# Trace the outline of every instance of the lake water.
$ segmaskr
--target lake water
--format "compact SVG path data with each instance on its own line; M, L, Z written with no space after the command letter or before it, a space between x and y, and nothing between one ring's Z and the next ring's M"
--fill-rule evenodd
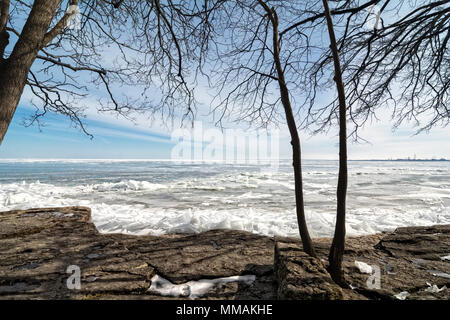
M166 161L130 160L49 160L45 161L31 160L22 161L0 160L0 211L38 207L79 205L91 207L93 221L100 231L106 233L116 232L132 234L159 234L185 232L198 232L220 228L244 230L266 235L298 236L295 207L293 172L290 161L281 161L277 170L268 171L259 165L233 164L183 164ZM399 226L450 224L450 162L420 162L350 161L349 168L347 235L352 236L392 230ZM331 236L334 230L336 205L337 161L309 161L304 161L304 189L307 219L312 237Z

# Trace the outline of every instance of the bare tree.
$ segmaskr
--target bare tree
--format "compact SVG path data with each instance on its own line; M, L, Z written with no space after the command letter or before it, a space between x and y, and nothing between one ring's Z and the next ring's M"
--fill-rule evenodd
M143 1L121 0L112 1L100 0L71 1L51 0L20 1L0 0L0 144L3 139L25 88L34 96L36 112L28 124L33 123L48 112L56 112L67 116L86 133L82 120L85 109L81 99L90 98L89 93L100 88L102 97L96 100L99 111L112 111L128 117L132 112L149 111L153 114L160 114L164 118L174 116L177 106L184 106L180 116L193 116L195 103L189 82L193 79L190 73L202 59L203 46L208 26L201 23L206 12L203 7L203 1L174 1L149 0ZM67 28L67 23L75 17L77 5L80 17L77 28ZM132 94L124 94L120 87L132 90ZM113 61L106 58L115 56Z
M387 105L398 123L408 119L419 121L419 116L432 111L436 115L425 127L448 120L449 57L448 53L449 23L449 1L412 2L408 1L372 0L332 1L334 8L323 11L324 1L287 2L271 0L246 2L236 1L223 3L227 9L225 14L216 18L214 28L221 43L215 43L214 63L211 69L220 92L215 109L219 124L225 116L233 116L252 125L264 126L272 122L281 123L286 119L293 144L294 167L300 174L295 174L296 185L297 212L300 229L305 226L302 187L301 180L301 158L300 147L296 146L297 126L316 132L323 132L336 123L340 124L340 167L338 181L337 224L329 258L330 262L329 270L336 282L345 285L341 265L345 241L345 204L347 184L346 142L347 134L346 122L347 112L351 123L350 135L358 139L358 129L375 116L378 109ZM336 48L330 51L320 35L330 32L330 18L333 17ZM335 90L337 84L338 96L328 94ZM295 120L291 121L290 109ZM284 114L278 113L281 106Z
M293 153L293 160L295 187L296 205L298 223L300 234L305 252L312 256L315 256L315 252L309 234L306 223L304 208L302 171L301 164L301 155L300 140L294 115L289 96L289 92L284 75L284 70L280 58L279 25L277 12L274 8L270 8L263 0L258 0L259 4L263 7L272 26L272 44L273 60L275 67L280 94L280 98L284 109L287 123L291 137L291 142Z
M337 192L337 215L334 235L329 255L329 264L328 271L335 282L342 286L346 286L342 267L342 263L345 246L345 238L346 230L345 226L346 206L346 200L348 180L347 157L347 129L346 125L347 119L347 110L345 92L345 87L342 78L342 72L340 62L338 49L331 15L327 0L323 0L323 4L329 33L330 43L330 48L332 53L334 64L334 79L337 88L339 104L339 170Z
M421 130L427 130L438 124L447 125L449 120L450 64L449 48L450 30L450 0L416 2L404 0L333 0L331 9L325 0L303 1L259 0L163 1L102 0L70 1L64 6L61 0L36 0L31 4L25 1L0 0L0 142L2 141L25 87L40 101L31 123L50 111L67 115L85 131L81 118L85 109L78 101L89 93L86 81L102 88L107 98L99 98L98 110L117 112L127 117L132 111L147 111L167 117L174 117L178 105L185 106L183 116L193 116L195 103L192 89L198 72L207 77L218 90L214 106L217 124L221 124L224 117L230 116L257 126L266 126L270 123L287 123L292 145L297 219L305 253L316 256L306 223L303 191L302 158L299 128L320 132L339 122L340 165L338 181L337 222L329 259L329 270L336 282L345 285L341 265L345 242L345 204L347 184L346 143L347 134L346 117L352 126L350 134L357 138L359 129L384 106L388 106L397 125L407 120L414 120ZM79 5L81 13L80 30L73 30L65 27L75 12L67 10L67 5ZM118 86L128 86L140 91L141 97L136 100L136 91L129 96L116 94ZM154 102L148 85L158 86L160 99ZM103 53L109 50L116 53L116 61L105 61ZM337 87L337 93L323 103L317 102ZM332 50L328 49L321 36L328 32ZM368 22L375 17L375 27L367 28Z
M383 109L391 112L395 128L406 122L411 122L417 126L417 132L426 131L437 125L445 126L449 123L450 61L450 1L419 1L367 0L365 1L337 1L335 8L331 10L337 35L337 40L342 66L349 116L352 124L351 135L356 139L361 138L358 134L359 129L372 119L377 119L378 110ZM329 73L332 66L332 56L330 52L325 51L305 69L311 84L308 89L312 97L319 91L331 86L330 79L322 76ZM315 126L317 133L336 123L338 116L338 97L326 103L316 104L308 115L307 124ZM317 28L323 14L312 14L293 25L300 30ZM310 12L317 12L317 2L310 2Z
M316 255L309 233L306 221L303 188L301 145L297 121L301 110L296 103L294 95L302 90L301 72L303 57L308 56L309 44L302 34L293 32L281 39L281 33L293 19L303 13L302 6L297 3L258 0L249 2L243 1L222 1L223 10L215 13L213 29L212 54L208 71L212 78L211 83L218 89L218 94L213 102L217 125L222 125L223 119L230 117L254 126L265 127L270 123L286 123L290 133L294 174L296 211L299 230L305 252L312 256Z
M2 29L2 34L13 35L17 40L9 51L9 41L3 41L1 92L0 130L2 140L26 85L40 101L36 113L31 122L37 121L48 111L58 112L68 116L85 131L80 116L84 108L79 106L78 99L86 96L87 88L74 73L87 72L93 77L93 83L104 87L108 99L99 101L100 110L105 111L111 110L126 115L133 110L143 110L151 106L151 111L168 112L171 117L178 102L187 102L187 114L192 113L192 91L188 86L185 74L190 62L198 66L202 65L209 41L214 36L212 23L219 17L235 19L227 8L257 11L266 35L273 39L262 47L263 58L270 56L270 72L266 74L253 70L249 64L239 69L248 71L261 79L276 81L280 94L280 99L292 138L293 158L296 192L296 205L300 232L306 253L315 255L305 220L302 180L300 141L288 87L295 79L285 77L286 68L295 68L294 64L283 61L279 36L280 23L276 11L268 7L263 0L252 4L221 0L206 2L179 1L175 4L168 0L164 5L160 0L134 1L70 1L69 5L80 5L81 15L80 30L76 31L64 28L73 13L66 10L61 1L48 1L37 0L32 4L20 1L13 2L2 0L2 19L7 21ZM161 87L162 103L152 105L148 99L132 100L126 96L121 100L116 96L113 84L143 87L144 96L148 85L155 82ZM101 50L109 46L117 53L117 63L104 63ZM20 33L20 16L27 18ZM275 113L276 101L267 105ZM300 47L292 46L287 54L291 54ZM289 5L284 5L281 10L290 10ZM260 37L258 29L254 41Z
M341 285L346 286L341 264L345 245L345 211L347 180L346 122L348 113L353 127L351 133L356 141L360 138L358 129L363 126L384 107L391 113L397 127L403 122L413 120L418 127L418 131L427 130L438 124L447 125L450 118L448 106L450 89L450 50L448 45L450 37L450 1L434 1L418 2L382 0L354 1L333 1L335 8L329 10L327 0L321 0L325 9L323 13L318 13L319 2L308 2L309 14L302 17L285 31L310 32L319 33L324 16L326 18L332 50L323 50L317 58L306 62L304 72L309 76L304 83L310 98L309 105L303 125L316 127L315 132L321 132L337 122L339 126L340 146L338 187L337 192L337 216L335 232L329 256L329 271L335 281ZM332 81L337 86L338 95L319 105L315 99L321 92L331 89ZM339 31L335 37L335 29ZM334 73L334 77L327 76Z

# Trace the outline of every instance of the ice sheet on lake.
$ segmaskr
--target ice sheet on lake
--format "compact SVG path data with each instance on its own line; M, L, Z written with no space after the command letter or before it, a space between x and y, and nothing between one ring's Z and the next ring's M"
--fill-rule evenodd
M176 166L170 162L144 161L55 161L49 162L0 162L0 211L38 207L48 207L82 205L92 208L92 220L101 233L149 234L156 235L175 233L195 233L216 229L236 229L269 236L299 237L295 207L294 186L291 162L280 163L279 171L272 173L263 172L256 166L188 164ZM450 224L450 163L398 163L365 161L350 163L348 206L346 226L348 236L359 236L384 231L391 231L402 226ZM332 161L306 161L304 168L304 183L306 218L312 237L328 237L333 235L335 226L337 163Z

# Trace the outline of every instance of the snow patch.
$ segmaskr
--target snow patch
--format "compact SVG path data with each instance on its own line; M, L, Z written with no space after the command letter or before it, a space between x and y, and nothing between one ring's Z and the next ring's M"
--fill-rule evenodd
M247 284L251 284L256 279L255 275L234 276L214 279L203 279L196 281L192 281L182 284L173 284L168 280L156 274L151 280L151 285L147 292L158 294L163 296L182 297L187 297L194 299L202 296L214 288L230 282L243 282Z
M427 292L434 293L438 293L448 288L444 285L444 286L440 288L436 285L431 285L431 284L427 282L427 285L430 286L426 289L424 290Z
M446 260L450 261L450 253L449 255L441 257L440 259L444 261Z
M410 293L407 292L407 291L403 291L398 294L394 295L394 297L400 300L405 300L409 295L410 297Z
M369 265L363 262L357 261L355 259L355 265L359 270L361 273L372 274L372 267Z
M427 270L434 276L441 277L443 278L450 279L450 274L448 274L444 272L437 270Z

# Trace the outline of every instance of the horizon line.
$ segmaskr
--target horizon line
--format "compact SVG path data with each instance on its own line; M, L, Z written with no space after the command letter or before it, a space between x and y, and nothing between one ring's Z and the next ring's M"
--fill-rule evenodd
M281 158L249 159L225 159L221 160L213 159L179 159L157 158L0 158L0 162L36 162L73 161L79 161L83 162L94 161L106 161L129 162L137 161L138 162L152 161L154 162L158 161L165 162L218 162L216 163L231 161L229 162L256 161L288 161L293 159L291 158ZM348 161L424 161L450 161L450 160L444 157L438 158L434 157L425 159L419 158L416 159L412 158L378 158L356 159L348 159ZM337 161L340 159L326 158L305 158L301 160L314 161Z

